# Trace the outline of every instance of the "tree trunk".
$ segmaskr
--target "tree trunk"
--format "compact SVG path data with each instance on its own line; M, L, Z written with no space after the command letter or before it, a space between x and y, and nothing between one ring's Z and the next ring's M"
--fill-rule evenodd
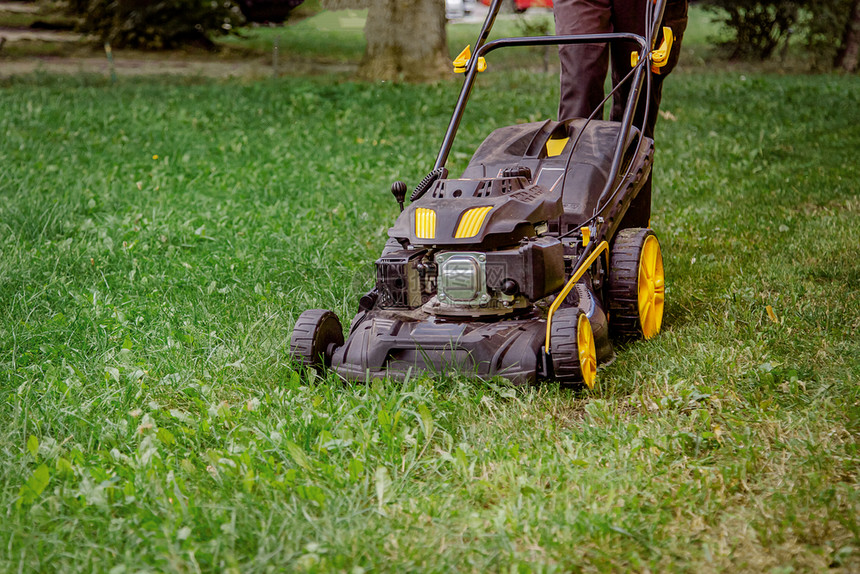
M419 82L435 81L449 75L451 67L446 38L445 3L439 0L371 0L365 30L367 45L365 54L359 69L359 76L368 80Z
M842 46L836 62L837 66L850 73L857 71L860 58L860 0L855 0L844 32Z

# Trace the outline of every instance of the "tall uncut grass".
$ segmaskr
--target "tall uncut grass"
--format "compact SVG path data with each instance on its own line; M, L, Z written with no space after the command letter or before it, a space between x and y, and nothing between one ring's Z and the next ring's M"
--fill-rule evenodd
M414 184L431 166L459 86L360 85L327 79L228 83L28 77L0 85L0 496L0 571L519 571L855 571L860 568L857 436L860 429L860 205L856 151L860 146L860 81L857 77L764 75L700 72L675 74L667 84L657 142L654 228L662 241L668 284L665 330L657 339L623 347L594 392L571 393L551 384L522 389L461 378L347 385L333 376L301 377L285 354L293 321L305 308L331 307L348 325L398 209L387 189L395 178ZM493 127L554 115L557 77L511 73L482 78L452 159L458 169Z

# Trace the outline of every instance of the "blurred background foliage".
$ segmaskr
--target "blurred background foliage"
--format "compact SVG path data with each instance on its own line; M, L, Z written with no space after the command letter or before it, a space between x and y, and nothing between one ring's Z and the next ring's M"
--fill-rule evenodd
M773 0L769 1L749 0L704 0L703 4L717 22L721 23L728 31L728 37L714 40L731 60L765 60L774 56L778 53L784 55L793 37L800 37L816 68L840 67L848 71L856 71L857 65L858 32L860 28L860 3L856 0Z

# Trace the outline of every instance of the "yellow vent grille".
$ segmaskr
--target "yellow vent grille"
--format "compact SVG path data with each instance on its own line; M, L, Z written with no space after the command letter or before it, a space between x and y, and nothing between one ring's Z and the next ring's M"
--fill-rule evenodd
M415 211L415 229L416 237L420 239L435 239L436 223L436 213L434 210L426 208L417 208Z
M492 210L492 206L485 206L487 207L472 208L463 213L459 224L455 234L455 239L475 237L480 231L487 214Z

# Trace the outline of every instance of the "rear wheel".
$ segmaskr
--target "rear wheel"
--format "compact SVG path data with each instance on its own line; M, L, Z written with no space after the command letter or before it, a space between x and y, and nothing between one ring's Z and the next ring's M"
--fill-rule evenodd
M337 315L331 311L322 309L314 309L303 312L296 322L291 336L290 347L290 355L306 367L327 367L331 365L331 360L335 350L344 344L343 330Z
M613 335L620 338L641 338L650 339L658 334L662 325L665 297L664 271L660 245L652 229L632 228L619 231L614 241L611 253L608 287L608 295L610 315L610 330Z
M595 388L596 380L597 361L594 337L590 322L586 314L575 308L561 308L553 315L550 335L551 355L555 377L563 387L573 387L583 383L590 389Z

